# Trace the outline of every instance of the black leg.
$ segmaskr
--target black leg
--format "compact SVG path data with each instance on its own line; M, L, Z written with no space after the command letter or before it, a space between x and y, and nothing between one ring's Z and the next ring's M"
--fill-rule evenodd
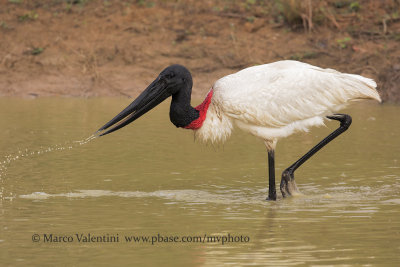
M269 189L268 196L267 200L276 200L276 195L275 176L275 166L274 150L270 150L269 152L268 150L268 159L269 177Z
M319 143L315 146L308 152L293 164L289 167L282 173L282 177L280 187L283 197L289 196L298 191L297 187L294 180L294 171L299 167L312 156L323 147L335 138L348 129L351 124L352 120L350 116L346 114L335 114L331 116L327 116L327 118L340 121L340 126L334 131Z

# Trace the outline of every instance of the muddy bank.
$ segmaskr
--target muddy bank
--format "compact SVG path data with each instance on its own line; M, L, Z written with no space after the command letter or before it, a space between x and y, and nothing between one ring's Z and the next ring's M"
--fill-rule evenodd
M340 71L360 74L374 79L378 82L379 90L385 101L400 101L399 75L400 65L400 31L399 6L396 1L358 1L356 6L354 1L303 1L312 5L290 6L291 1L137 1L45 1L1 0L0 19L0 96L36 97L41 96L135 96L148 85L163 68L170 64L177 63L185 65L192 71L194 78L194 97L203 97L216 79L245 67L285 59L300 60L323 67L335 68Z

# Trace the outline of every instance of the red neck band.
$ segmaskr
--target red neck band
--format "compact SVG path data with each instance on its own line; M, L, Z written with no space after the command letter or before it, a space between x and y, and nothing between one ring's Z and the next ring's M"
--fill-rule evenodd
M184 127L184 128L188 129L192 129L195 130L200 128L206 118L207 111L209 107L213 93L213 90L210 90L205 99L201 104L195 107L195 109L199 111L199 118L198 118L190 123L190 124Z

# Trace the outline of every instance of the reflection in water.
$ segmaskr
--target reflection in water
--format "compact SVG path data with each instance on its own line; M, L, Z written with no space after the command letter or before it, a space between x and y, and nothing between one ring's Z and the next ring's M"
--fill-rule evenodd
M125 265L132 262L139 266L165 265L200 266L238 265L275 266L308 265L379 265L394 266L399 262L400 248L400 145L399 141L400 125L394 123L400 110L398 106L361 105L345 111L353 116L353 124L347 132L331 143L297 171L296 180L302 195L272 202L266 201L267 189L266 154L263 143L251 136L237 131L228 143L218 148L206 147L194 143L190 131L177 129L168 122L168 102L121 131L94 140L94 136L85 138L124 106L130 100L112 99L94 99L90 100L70 99L0 100L1 113L0 154L1 195L0 200L0 245L5 246L8 254L1 258L5 265L16 265L27 262L38 266L46 262L65 265L82 265L82 258L90 259L90 263ZM32 243L31 238L34 233L74 234L79 233L134 235L177 235L230 234L250 236L250 242L222 244L207 243L146 245L142 244L58 244ZM314 129L307 135L297 135L281 141L276 150L276 163L277 175L338 125L330 122L325 127Z

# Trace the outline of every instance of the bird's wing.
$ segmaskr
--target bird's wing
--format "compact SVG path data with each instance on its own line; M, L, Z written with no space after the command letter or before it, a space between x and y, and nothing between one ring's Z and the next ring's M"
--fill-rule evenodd
M213 86L214 92L213 103L219 106L224 113L233 118L249 124L270 127L282 127L296 121L329 114L336 111L345 105L348 101L363 98L371 98L380 101L379 94L375 91L376 83L372 80L358 75L341 73L331 69L324 69L296 61L279 61L274 63L251 67L219 79Z

